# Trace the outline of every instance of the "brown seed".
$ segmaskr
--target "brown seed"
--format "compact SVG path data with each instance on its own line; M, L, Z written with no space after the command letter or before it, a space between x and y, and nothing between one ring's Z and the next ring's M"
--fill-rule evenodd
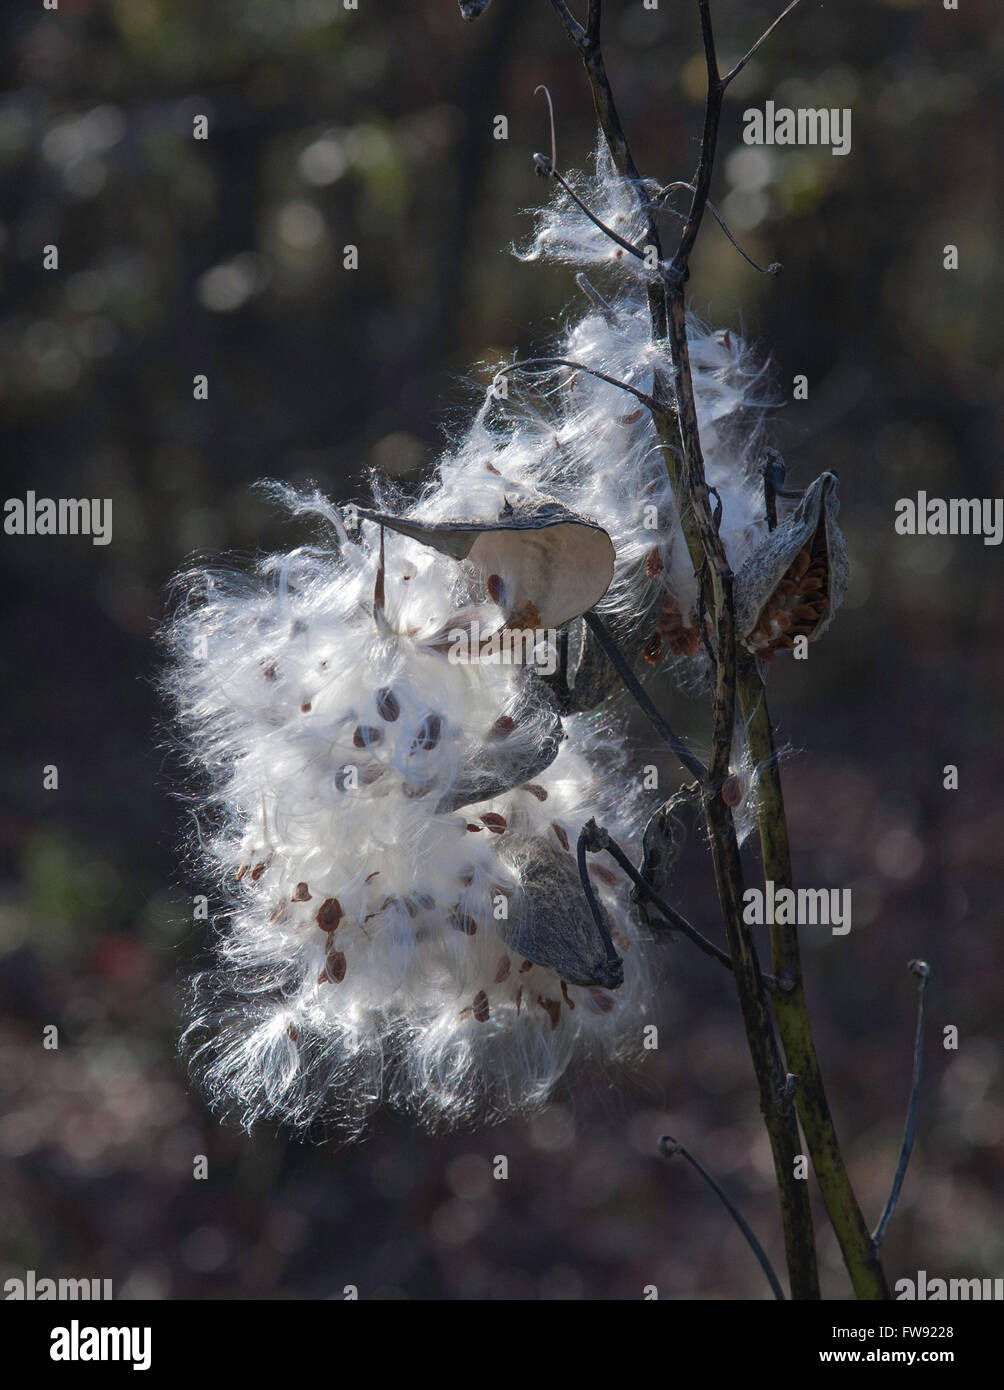
M382 734L380 730L371 726L359 726L353 732L353 745L360 749L377 744L382 741Z
M569 838L564 828L557 821L552 821L551 825L562 847L565 851L569 851Z
M480 833L482 827L476 824L472 823L467 823L466 828L468 832Z
M323 902L316 915L317 924L324 932L334 932L339 925L344 915L339 902L336 898L328 898Z
M299 1029L293 1024L291 1023L287 1025L286 1032L291 1041L296 1042L299 1037Z
M307 882L299 882L293 892L291 900L295 902L305 902L311 900L311 896Z
M285 917L287 905L284 900L277 904L269 919L270 924L274 925L280 921Z
M250 877L253 882L257 882L267 869L271 861L272 856L270 854L265 860L257 863L251 871Z
M535 797L542 802L548 798L548 794L547 790L538 784L530 783L522 785L522 789Z
M501 576L497 574L492 574L487 577L486 587L489 598L498 605L502 607L505 597L505 587L504 582Z
M561 1003L556 1000L546 999L542 996L538 996L538 1002L549 1015L552 1032L557 1028L560 1021Z
M742 801L742 790L739 778L731 774L723 783L721 791L722 798L727 806L734 807Z
M249 860L241 864L235 874L235 880L238 882L242 881L248 872L251 866L251 861Z
M594 863L591 866L591 871L595 877L605 884L612 887L617 885L618 881L617 875L611 870L605 866Z
M456 908L452 908L450 915L451 925L457 930L469 936L475 935L477 929L477 924L473 918L469 915L461 912Z
M473 1010L474 1017L480 1022L487 1022L490 1015L490 1010L488 997L485 991L481 990L477 994L474 999Z
M267 680L272 681L277 680L276 666L274 662L268 664L263 667L263 675Z
M783 578L778 584L772 597L775 601L776 600L793 596L797 591L797 585L791 578Z
M563 980L560 983L564 1001L567 1005L569 1009L574 1009L575 1005L569 996L567 983Z
M813 604L803 603L792 608L789 615L793 623L811 623L818 622L821 616L818 606Z
M514 719L507 715L501 715L494 723L489 731L489 737L493 739L500 740L508 737L516 729L516 723Z
M374 871L366 876L365 882L369 882L377 876L379 875L380 871Z
M520 967L519 973L527 973L532 969L534 963L528 960L524 959Z
M606 992L597 988L590 990L589 1007L593 1012L604 1014L608 1013L614 1008L615 1000Z
M664 564L659 546L655 546L646 554L645 567L645 573L648 578L654 578L663 572Z
M643 657L649 664L656 665L660 662L663 652L662 638L658 630L647 639L642 650Z
M385 686L378 691L376 704L379 716L386 722L395 722L400 716L400 704L392 689Z
M411 752L420 751L432 751L438 744L442 730L442 719L439 714L431 713L423 719L411 748Z
M501 476L500 472L492 463L488 462L485 466L486 466L486 471L496 476Z
M344 953L340 951L329 951L326 955L326 960L324 971L329 981L335 983L340 983L344 980L346 972L346 958Z
M485 813L479 818L482 822L492 833L499 834L504 833L507 827L507 821L503 816L497 813Z
M786 610L782 609L777 609L774 615L774 620L781 632L785 632L791 627L791 620Z
M644 415L644 408L640 408L617 418L618 422L624 425L630 425L635 423Z
M302 703L300 709L302 713L307 713L311 711L312 705L310 701L305 701L307 702Z
M539 609L532 601L527 600L507 614L505 628L516 630L532 629L536 631L541 628L541 615Z
M811 558L808 550L804 548L799 551L791 565L788 572L791 577L795 580L799 579L805 574L809 567Z
M502 983L507 979L511 971L511 959L506 953L499 958L494 978L495 983Z

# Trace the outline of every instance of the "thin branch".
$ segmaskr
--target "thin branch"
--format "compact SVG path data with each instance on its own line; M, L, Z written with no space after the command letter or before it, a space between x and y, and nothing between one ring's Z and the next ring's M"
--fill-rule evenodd
M747 263L758 272L775 276L781 273L783 267L780 262L775 262L766 267L760 266L742 247L735 238L715 206L709 199L706 207L712 213L726 237ZM683 216L674 209L660 207L661 202L667 194L680 188L695 192L695 186L685 181L676 181L660 189L659 200L653 206L662 211L670 211L683 220Z
M586 837L586 848L591 852L607 851L667 921L707 954L731 971L733 967L730 957L695 928L674 908L657 893L634 866L623 850L604 828L600 826L592 818L583 826L582 835Z
M595 215L567 181L557 170L547 157L538 153L534 155L535 170L543 177L553 179L565 192L593 224L617 245L639 259L645 260L645 252L616 232Z
M741 60L720 80L723 91L743 69L761 46L790 12L798 4L800 0L792 0L785 9L773 22Z
M667 1158L680 1154L691 1164L715 1193L741 1231L757 1259L769 1282L776 1298L781 1301L785 1301L785 1295L775 1272L763 1248L750 1227L721 1186L693 1155L678 1141L669 1136L664 1136L660 1141L660 1150Z
M537 357L499 367L495 372L496 377L531 367L546 369L562 366L585 373L631 394L650 410L656 409L656 403L650 395L626 383L577 361L556 357Z
M595 611L591 610L583 614L583 619L594 633L620 677L642 710L659 733L670 745L679 760L690 773L702 781L707 777L707 769L691 751L681 737L676 734L660 714L634 674L615 640Z
M922 1072L922 1060L927 992L930 976L930 968L926 962L919 960L909 962L909 968L920 980L917 1024L914 1048L912 1086L900 1157L886 1206L871 1238L873 1251L877 1254L880 1249L888 1226L895 1211L911 1154L915 1136L919 1107L919 1097Z

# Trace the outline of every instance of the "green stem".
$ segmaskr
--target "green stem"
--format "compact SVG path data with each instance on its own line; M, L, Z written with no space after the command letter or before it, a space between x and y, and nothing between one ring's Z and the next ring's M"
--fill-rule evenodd
M820 1189L857 1299L888 1300L889 1294L879 1256L875 1252L843 1160L829 1107L811 1029L803 984L797 927L774 924L771 928L772 967L781 987L773 994L773 1007L788 1067L798 1078L797 1109ZM753 659L744 655L737 665L738 690L750 754L757 769L758 816L764 875L778 888L792 888L791 857L779 769L765 690Z

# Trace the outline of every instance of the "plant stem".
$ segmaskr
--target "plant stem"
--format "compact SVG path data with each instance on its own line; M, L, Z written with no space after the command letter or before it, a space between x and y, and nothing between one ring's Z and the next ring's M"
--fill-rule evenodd
M860 1299L885 1300L889 1295L881 1262L873 1245L845 1166L830 1111L813 1039L803 984L797 926L771 925L772 968L781 988L773 995L773 1007L788 1067L798 1077L797 1108L819 1186L856 1296ZM775 889L793 887L789 839L779 770L765 690L752 656L744 655L738 669L739 696L750 754L757 771L757 807L764 876L775 883Z

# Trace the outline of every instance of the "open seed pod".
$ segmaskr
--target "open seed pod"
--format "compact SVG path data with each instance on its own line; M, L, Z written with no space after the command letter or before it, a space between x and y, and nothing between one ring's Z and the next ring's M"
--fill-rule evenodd
M615 989L623 983L623 966L607 932L606 939L592 917L577 871L575 851L554 849L535 837L513 838L506 851L519 865L523 885L510 920L497 924L509 948L534 964L548 968L569 984Z
M795 510L778 524L741 567L735 581L736 629L745 646L763 660L772 660L776 651L793 648L798 635L813 641L826 630L845 595L849 567L844 539L837 523L838 483L836 475L827 471L810 485Z
M449 521L437 523L414 521L361 509L359 515L418 541L458 561L468 560L483 573L490 598L505 612L507 627L556 629L594 606L606 593L614 572L614 547L606 530L554 502L507 503L495 522Z
M521 726L523 713L532 718L534 702L526 692L511 716L505 716L488 732L475 760L465 764L447 793L439 800L436 810L439 815L471 804L496 798L527 782L533 782L555 759L565 736L559 715L553 711L546 732L540 732L535 721L532 738L524 738Z

